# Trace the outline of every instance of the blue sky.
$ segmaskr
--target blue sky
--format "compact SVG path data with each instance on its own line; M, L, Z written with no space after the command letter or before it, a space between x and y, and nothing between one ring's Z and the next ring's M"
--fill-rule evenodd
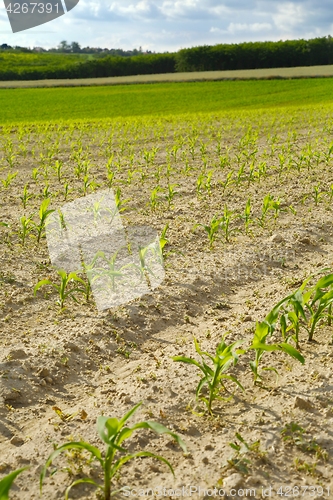
M333 0L308 0L288 1L266 0L91 0L81 0L75 8L66 14L48 23L32 29L13 34L11 30L3 2L0 0L0 43L7 43L11 45L54 47L62 40L79 42L81 46L86 46L131 49L142 45L143 50L160 51L175 51L181 48L205 44L234 43L245 41L283 40L333 35Z

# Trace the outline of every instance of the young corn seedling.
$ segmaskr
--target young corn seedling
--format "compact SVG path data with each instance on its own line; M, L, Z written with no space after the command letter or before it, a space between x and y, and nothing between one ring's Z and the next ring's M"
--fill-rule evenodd
M208 248L212 249L220 228L221 218L217 219L215 215L211 220L209 224L205 225L200 223L196 224L193 229L195 229L199 226L202 226L207 233L209 240L210 247Z
M89 189L93 192L94 191L95 191L98 186L94 179L90 179L87 173L83 178L83 192L84 196L86 196Z
M104 453L98 448L86 442L81 441L77 442L73 441L68 442L56 448L48 458L40 476L40 490L42 493L42 487L46 476L47 470L58 455L69 450L85 450L91 455L91 459L96 461L101 465L103 476L103 482L99 482L87 477L76 480L66 489L65 496L65 500L68 500L70 490L75 486L84 483L90 484L95 488L101 492L103 500L109 500L118 493L128 491L128 487L124 487L117 489L113 488L114 480L118 476L122 466L133 459L141 457L151 457L167 465L174 476L174 471L168 460L160 456L148 451L141 451L134 453L129 453L124 446L123 442L131 437L134 432L140 429L146 429L151 430L157 434L168 434L174 439L184 452L186 452L186 448L185 444L179 436L157 422L149 421L141 421L131 427L125 425L129 419L137 410L141 404L141 402L134 407L120 419L101 416L97 418L97 431L105 447Z
M331 322L331 305L333 301L333 274L328 274L318 280L314 287L307 291L303 295L303 301L304 305L310 314L309 322L307 327L308 333L308 340L312 342L316 326L326 318Z
M297 349L300 349L299 341L300 321L301 317L306 323L306 317L305 312L303 306L303 298L302 291L299 289L291 296L286 306L291 306L292 310L283 307L282 312L280 319L280 324L281 332L283 339L287 341L290 336L294 341ZM289 332L294 332L294 334L290 334Z
M276 219L280 210L280 206L281 202L279 198L276 200L274 200L273 196L269 194L268 194L264 197L262 209L262 214L260 219L258 219L258 222L261 227L264 227L265 223L266 216L269 210L274 211L274 216L276 221Z
M6 189L10 186L11 182L15 179L18 173L19 172L14 172L16 173L8 173L7 177L5 179L1 179L1 181L5 189Z
M252 443L248 443L239 433L234 434L238 439L228 445L235 451L234 455L228 459L227 464L227 468L231 468L236 470L242 474L247 475L251 472L249 470L252 464L252 458L264 459L266 455L266 452L263 452L260 448L260 439Z
M39 170L38 168L34 168L32 172L32 178L36 183L39 175Z
M29 202L29 199L33 198L34 195L28 193L28 185L27 183L24 187L22 196L20 196L20 198L22 202L23 207L25 210L28 200Z
M267 344L266 342L268 337L272 334L275 329L275 324L277 320L281 307L290 297L288 296L277 304L266 317L263 322L257 322L253 339L250 348L255 350L255 359L249 363L254 376L254 383L256 384L258 379L262 378L259 372L259 366L264 352L281 351L293 357L303 364L305 361L302 355L293 347L289 343L284 342L277 344ZM273 367L266 367L261 369L273 371L278 375L277 370Z
M200 173L200 174L196 182L196 189L197 197L201 196L200 195L204 180L205 176L204 173Z
M123 269L130 266L132 264L125 265L118 269L116 267L116 261L119 250L110 257L106 256L106 254L102 251L96 252L95 259L100 257L107 266L107 269L98 267L94 268L94 276L90 282L93 283L102 278L106 278L111 284L111 288L114 293L116 290L116 280L121 278L124 276Z
M162 258L164 255L164 248L169 242L169 241L166 236L166 233L168 229L169 225L167 224L166 224L162 231L161 235L159 239L159 245L160 251Z
M168 192L166 196L166 198L168 202L168 208L170 208L174 197L177 193L174 189L174 188L179 186L179 184L168 184Z
M239 355L245 352L237 348L242 344L242 340L233 343L228 346L225 342L225 338L228 334L225 334L216 349L215 355L212 355L207 352L201 350L198 342L194 337L194 341L196 352L201 356L201 363L194 359L183 356L178 356L171 358L177 362L182 362L195 365L204 375L200 380L196 390L196 398L204 402L210 415L212 415L212 404L216 399L228 401L232 398L232 394L229 398L224 398L220 397L221 387L225 392L229 392L224 385L224 380L229 380L235 383L244 391L244 388L235 376L225 373L230 367L236 365L238 360ZM208 397L203 396L203 386L208 385ZM206 363L211 362L211 367Z
M63 190L64 200L66 201L68 197L68 195L74 190L72 189L71 189L67 181L64 183Z
M8 474L0 480L0 500L9 500L9 492L17 476L27 469L27 467L24 467L12 472Z
M43 187L42 196L45 200L46 199L52 197L52 194L49 188L49 184L47 181L46 184L44 188Z
M39 244L40 240L42 236L47 223L47 219L49 215L55 211L54 209L50 210L49 211L48 207L50 203L50 199L46 197L41 204L39 211L39 223L34 225L37 231L37 243Z
M251 202L250 197L247 201L244 212L244 215L241 217L244 219L245 229L246 234L248 234L249 230L249 225L254 221L250 218L251 214Z
M79 302L74 295L76 293L81 293L86 294L86 283L73 272L68 274L62 269L56 271L60 279L60 284L53 283L50 279L45 279L38 282L34 288L34 295L36 296L37 292L41 287L49 285L53 287L58 293L59 299L58 297L57 303L60 307L60 309L63 309L65 300L69 297L73 299L77 303ZM68 289L70 282L75 282L79 283L85 287L80 289L79 287Z
M57 176L58 181L61 182L61 175L63 166L63 162L58 160L57 159L53 168Z
M221 218L219 219L220 221L220 227L222 230L224 234L226 243L227 241L228 243L233 232L238 232L238 229L234 228L232 229L230 226L231 221L233 217L233 212L229 210L228 209L226 205L225 205L223 214Z
M209 171L207 174L207 178L206 179L205 184L204 186L209 196L211 196L211 190L212 188L211 183L212 179L213 171Z
M329 457L327 451L318 444L315 439L306 437L307 431L295 422L291 422L285 425L281 432L282 438L287 444L296 446L300 449L305 453L311 453L315 454L315 458L319 460L327 461Z
M24 246L27 238L31 233L33 230L35 226L31 217L22 216L20 219L20 225L18 233L18 235L20 239L23 246Z
M153 211L155 211L159 202L158 194L161 190L160 186L156 186L151 192L150 197L150 205Z
M313 196L312 194L315 204L315 206L317 206L320 200L324 195L325 193L320 191L320 184L319 184L315 186L314 185L314 189Z
M126 210L126 203L130 201L130 199L121 200L121 192L120 188L118 188L115 194L115 199L116 207L119 213L120 213Z
M228 173L225 181L219 181L219 183L222 187L223 189L223 193L225 192L226 188L234 182L234 180L232 179L234 171L233 170Z

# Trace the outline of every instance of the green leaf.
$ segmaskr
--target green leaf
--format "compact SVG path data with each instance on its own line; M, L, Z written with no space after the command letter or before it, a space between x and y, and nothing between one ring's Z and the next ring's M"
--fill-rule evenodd
M326 288L332 284L333 284L333 274L329 274L318 280L318 281L315 286L316 286L317 290L319 288Z
M7 500L9 499L8 495L11 487L14 481L18 475L28 468L29 467L24 467L10 473L0 480L0 500Z
M153 421L144 421L146 422L141 422L132 427L133 431L135 429L143 428L150 429L157 433L158 434L167 434L171 435L182 449L185 453L187 450L186 445L180 437L180 436L170 430L161 424Z
M79 484L85 483L92 484L97 488L103 490L103 486L101 485L100 485L93 480L88 478L83 478L73 482L66 490L65 495L65 500L69 500L69 496L68 496L71 489L75 486Z
M118 432L121 428L119 420L115 418L111 418L103 416L99 416L97 420L97 430L100 437L102 441L108 445L110 445L111 440L115 437Z
M116 461L114 465L111 470L111 477L113 477L117 471L118 470L127 462L135 458L142 457L151 457L156 459L166 464L169 468L173 475L175 475L172 467L170 463L164 458L163 457L147 451L141 451L143 452L139 452L123 457Z
M44 467L40 475L40 491L42 491L42 487L46 474L48 468L56 457L63 452L67 450L78 449L84 449L91 453L100 463L103 467L103 461L101 453L99 449L85 442L69 442L62 445L52 452L48 458Z
M126 422L137 410L142 404L142 402L140 402L136 405L127 413L125 415L120 421L120 430Z
M49 285L54 286L54 285L50 280L46 279L44 280L40 280L42 281L38 282L34 288L34 294L35 296L38 290L38 289L45 285Z
M285 343L281 343L283 344L279 344L279 345L282 349L285 352L296 359L303 364L305 363L305 359L304 358L297 349L296 349L289 344Z

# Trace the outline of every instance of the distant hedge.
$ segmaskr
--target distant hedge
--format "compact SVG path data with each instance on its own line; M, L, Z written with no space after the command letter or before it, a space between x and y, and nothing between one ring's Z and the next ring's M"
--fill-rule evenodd
M156 54L142 55L130 57L112 56L80 61L77 60L71 61L68 55L64 55L58 56L59 64L49 64L46 60L44 65L41 64L37 66L35 61L29 65L31 54L24 54L24 63L22 60L20 65L14 66L10 64L6 64L6 58L7 54L2 53L0 60L0 81L17 80L58 79L87 78L91 78L134 75L143 74L170 73L175 72L175 68L176 62L174 54ZM44 54L40 54L39 57L43 61Z
M183 49L178 52L176 56L176 71L180 72L230 70L288 67L305 66L328 65L333 64L333 38L331 36L307 40L297 40L273 42L252 42L237 44L221 44L213 46L201 46L188 49Z
M144 54L130 57L116 56L109 56L101 58L87 57L82 57L71 54L55 54L43 53L39 54L23 53L15 54L0 50L0 80L23 80L89 78L182 72L230 70L306 66L326 65L333 64L333 40L331 36L307 40L294 40L274 42L254 42L235 44L220 44L213 46L200 46L188 49L182 49L176 53L154 54Z

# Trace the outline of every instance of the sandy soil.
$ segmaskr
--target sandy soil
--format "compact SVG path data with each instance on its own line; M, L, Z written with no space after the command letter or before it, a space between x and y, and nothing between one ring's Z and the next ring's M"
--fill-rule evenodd
M234 397L229 401L214 401L212 416L195 396L199 373L195 366L173 362L172 356L185 355L200 360L194 348L193 335L204 349L212 354L226 331L228 343L244 338L243 348L250 347L256 321L262 321L274 304L299 286L308 275L332 265L332 159L326 155L332 139L331 111L318 108L253 114L185 117L172 120L126 121L3 129L1 133L1 179L6 179L9 173L19 172L7 188L1 183L0 220L10 225L0 228L0 326L1 337L0 384L0 472L4 475L19 467L30 466L14 483L11 499L30 500L39 498L39 473L54 447L73 439L89 442L104 449L95 429L98 415L121 417L137 403L143 403L128 424L147 419L157 421L179 434L188 447L185 454L170 436L139 430L124 445L130 451L148 450L167 458L175 469L175 479L165 464L146 457L127 462L115 478L114 487L132 487L132 498L140 498L140 489L165 487L155 498L206 498L228 496L328 498L332 482L332 330L324 323L317 328L314 342L308 343L305 331L301 331L301 351L306 360L304 365L283 353L266 353L262 367L273 366L279 373L264 371L261 384L254 385L249 363L255 354L248 349L231 370L246 390L242 391L229 381L225 384ZM61 311L53 288L43 286L34 297L33 290L39 279L58 279L50 261L45 237L38 244L33 230L23 246L19 231L20 217L32 215L35 222L47 184L52 208L59 208L83 195L83 179L73 173L79 161L90 161L89 178L94 179L96 191L106 188L106 163L113 152L114 190L120 187L123 200L128 199L121 215L124 226L148 225L160 233L168 223L168 243L164 250L165 280L155 291L122 306L99 312L93 302L77 294L78 304L69 298ZM85 454L69 452L55 459L45 480L42 499L61 499L72 480L86 475L99 481L103 477L97 463L89 464ZM222 214L225 205L234 212L229 243L221 231L211 250L204 228L195 224L209 222L213 216ZM268 193L283 200L277 220L270 211L262 228L258 223L264 197ZM91 499L96 497L91 485L79 485L72 490L71 498ZM294 422L304 429L301 440L284 438L281 432ZM252 222L246 235L243 220L235 216L243 213L248 197L252 205ZM236 432L249 444L239 456L229 443L238 443ZM167 206L167 172L177 194ZM161 188L155 210L150 203L151 190L159 184ZM25 183L32 197L24 210L21 199ZM147 166L143 152L159 148L153 161ZM53 168L57 160L64 163L59 181ZM264 161L268 170L260 178L255 174ZM71 191L64 201L64 185L67 180ZM197 181L201 172L205 180L198 191ZM244 172L237 181L237 172L244 163ZM230 185L226 185L227 173L233 171ZM212 171L211 186L207 182L207 172ZM253 180L248 180L253 160ZM32 174L37 167L39 176L34 180ZM281 338L277 329L272 340ZM315 200L315 185L320 195ZM196 138L191 152L191 139Z

